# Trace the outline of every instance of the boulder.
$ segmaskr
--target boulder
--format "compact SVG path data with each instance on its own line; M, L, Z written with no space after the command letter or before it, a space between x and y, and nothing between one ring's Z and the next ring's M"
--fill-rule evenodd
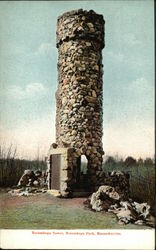
M144 219L146 219L149 214L150 208L150 206L146 203L141 203L141 204L137 202L134 201L132 204L132 205L136 211L139 215L141 217Z
M34 173L36 177L41 177L42 175L42 171L40 170L36 170Z
M36 179L33 183L34 186L38 186L39 184L39 183Z
M115 200L119 200L120 196L119 195L115 190L113 187L109 186L101 186L96 193L93 193L91 197L90 203L92 207L93 210L98 211L107 210L111 204L113 204L117 201ZM107 202L107 206L106 204Z
M34 172L32 170L28 169L25 170L23 175L29 176L33 176L34 174Z

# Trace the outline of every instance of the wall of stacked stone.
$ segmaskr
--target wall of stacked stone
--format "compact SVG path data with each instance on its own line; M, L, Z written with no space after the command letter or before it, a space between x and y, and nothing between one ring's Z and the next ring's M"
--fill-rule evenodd
M88 174L90 178L91 184L95 186L99 181L99 176L102 170L102 156L104 155L102 141L103 129L102 122L103 112L102 108L103 102L102 98L103 90L103 82L102 78L103 74L102 55L102 50L104 47L104 24L105 22L102 15L98 15L93 11L85 11L81 9L80 10L68 12L59 17L58 16L57 29L58 66L58 89L56 95L57 106L56 119L56 142L59 147L69 147L75 149L75 157L86 155L88 162Z

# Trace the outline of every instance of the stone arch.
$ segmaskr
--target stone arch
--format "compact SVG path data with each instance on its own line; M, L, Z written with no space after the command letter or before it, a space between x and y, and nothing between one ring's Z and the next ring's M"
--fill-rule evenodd
M90 186L89 183L89 176L88 174L89 166L88 162L89 164L88 156L84 155L86 154L82 154L77 157L77 165L75 167L77 168L75 169L76 175L76 181L74 185L73 190L74 192L74 188L77 192L78 190L85 191L89 191Z

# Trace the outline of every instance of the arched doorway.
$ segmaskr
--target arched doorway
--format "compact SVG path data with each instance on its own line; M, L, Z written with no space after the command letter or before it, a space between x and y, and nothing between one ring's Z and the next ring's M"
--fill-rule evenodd
M88 160L86 156L84 155L82 155L78 157L77 162L77 168L76 183L74 189L78 191L82 191L83 192L88 191L90 190L88 174Z

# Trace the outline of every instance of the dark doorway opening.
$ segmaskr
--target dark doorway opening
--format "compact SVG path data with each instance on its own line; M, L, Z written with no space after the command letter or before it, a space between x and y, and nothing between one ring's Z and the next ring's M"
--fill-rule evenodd
M85 191L89 192L90 190L89 180L88 175L88 160L85 155L80 155L82 156L78 157L77 162L77 168L76 183L74 187L74 190L79 191L85 192Z

